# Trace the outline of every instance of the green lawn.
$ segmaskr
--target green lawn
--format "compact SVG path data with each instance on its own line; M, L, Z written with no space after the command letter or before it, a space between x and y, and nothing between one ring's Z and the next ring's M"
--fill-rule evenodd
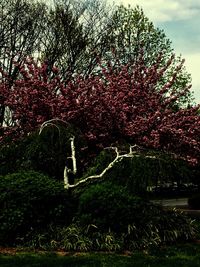
M135 253L131 256L127 256L115 254L99 253L87 253L73 254L62 256L52 253L41 253L19 252L15 255L0 254L0 266L3 267L81 267L148 267L195 267L200 266L200 245L183 245L185 246L180 246L164 248L159 250L155 250L148 254L140 253Z

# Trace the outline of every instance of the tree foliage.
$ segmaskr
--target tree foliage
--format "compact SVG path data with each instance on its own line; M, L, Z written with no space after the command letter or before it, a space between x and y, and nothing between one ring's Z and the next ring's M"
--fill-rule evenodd
M55 1L53 6L48 9L43 41L42 40L43 45L40 52L43 58L47 60L50 69L54 64L58 66L62 74L65 79L71 79L74 73L80 73L85 75L89 75L93 71L97 64L97 55L102 56L105 52L108 46L108 39L107 37L111 29L109 25L109 13L106 2L97 0L93 1L78 1L63 0L59 1Z
M90 148L104 147L115 143L125 142L176 154L180 157L196 163L199 159L199 106L181 105L188 99L190 92L189 78L184 69L184 61L172 54L171 44L162 31L154 27L138 6L134 9L119 6L107 19L105 11L99 1L91 2L74 2L62 0L50 7L37 3L30 3L25 0L3 0L8 1L9 5L2 5L2 22L5 27L1 28L2 40L1 53L2 57L0 73L1 79L0 87L1 129L1 141L5 142L6 138L15 139L29 134L37 129L43 122L54 118L58 118L79 128L89 143ZM23 11L25 16L18 16L18 5ZM40 61L30 56L35 53L41 56ZM5 46L8 42L8 54Z
M109 39L109 49L114 51L114 53L120 62L124 64L137 62L138 58L139 58L142 50L144 57L144 61L146 65L150 66L156 62L159 55L162 54L161 62L163 66L167 63L171 56L174 52L173 50L171 41L167 38L163 30L156 28L152 22L146 17L142 9L138 5L134 8L129 7L119 6L113 13L111 21L112 29L108 37ZM185 87L189 85L191 81L190 75L186 71L184 67L177 74L177 78L171 89L178 91ZM173 74L176 68L181 64L182 60L181 56L177 56L166 71L159 82L160 84L160 89L164 85ZM181 105L192 102L191 92L189 91L181 96L177 104Z
M45 12L45 5L41 3L37 2L33 2L28 0L2 0L0 10L1 8L0 17L0 64L1 74L5 72L7 75L0 75L0 80L7 80L7 86L11 89L13 81L17 79L18 75L18 66L14 62L18 62L18 65L23 64L24 59L26 56L34 54L38 49L39 42L41 35L43 27L42 28L43 23L42 23ZM10 110L5 107L4 100L6 99L6 95L2 91L0 94L0 125L4 124L9 125L13 123L10 119Z
M30 56L38 57L48 64L48 71L51 72L53 65L59 67L63 80L70 80L78 73L87 76L94 72L98 71L98 57L106 62L111 61L117 63L116 60L123 64L136 62L142 50L144 55L145 64L149 65L154 64L158 56L162 51L162 62L164 66L168 61L173 51L171 43L162 30L156 28L139 7L131 8L126 8L122 6L116 7L107 6L105 1L96 0L94 1L77 1L65 0L55 1L53 5L47 5L42 2L23 0L3 0L1 6L0 23L0 66L7 75L1 76L1 80L9 78L9 86L12 87L12 80L18 79L18 69L14 63L16 60L20 65L28 54ZM12 125L10 110L4 104L5 96L0 95L0 124ZM182 68L172 89L178 91L190 83L190 75ZM182 60L180 57L176 57L171 66L167 71L160 82L160 87L162 87L173 73ZM189 91L179 98L178 106L192 102L192 95Z
M23 66L19 66L20 78L14 82L12 90L7 92L8 96L6 104L12 112L12 118L15 126L8 128L3 128L3 136L10 133L14 134L16 137L25 135L33 131L45 121L54 118L58 118L78 127L92 146L99 146L104 147L123 140L132 144L141 145L148 148L163 150L167 152L173 152L187 160L199 161L199 144L200 118L198 114L199 106L194 106L190 108L181 108L175 111L174 107L181 96L187 93L190 87L183 88L178 92L174 90L170 91L176 81L178 74L183 64L180 64L166 83L158 90L160 80L171 65L174 59L173 55L164 67L161 61L162 55L158 58L156 62L150 66L146 65L142 53L136 63L131 64L121 65L113 67L111 62L105 67L101 66L97 74L91 74L88 78L84 76L79 75L67 83L63 82L57 68L53 69L54 73L49 76L47 71L48 65L44 64L40 65L31 59L27 59ZM6 84L0 84L5 90Z

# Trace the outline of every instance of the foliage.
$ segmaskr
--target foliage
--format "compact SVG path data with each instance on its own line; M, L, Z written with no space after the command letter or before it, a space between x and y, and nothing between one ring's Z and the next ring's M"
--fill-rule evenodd
M12 134L15 138L29 133L33 131L44 121L54 118L58 118L79 128L85 137L89 142L90 147L105 146L124 140L132 144L136 144L149 148L153 148L175 153L179 156L193 163L197 162L199 158L199 122L200 118L198 114L199 106L185 108L175 111L173 107L177 100L189 90L188 86L181 92L174 91L168 95L170 89L176 80L177 74L183 65L179 66L165 85L158 91L157 84L173 61L173 56L163 68L161 62L161 57L151 66L145 66L142 53L140 59L132 65L121 65L116 68L112 66L102 67L98 75L91 75L88 79L78 75L74 80L64 84L56 67L54 70L54 76L49 77L46 64L39 66L32 59L27 59L26 64L20 67L20 73L22 78L14 83L12 92L10 92L6 104L13 113L12 117L15 124L12 128L3 128L2 142L5 135Z
M151 250L167 244L172 244L189 240L195 236L194 230L196 226L192 221L179 213L172 211L165 213L160 211L156 216L160 216L164 215L163 220L156 219L155 214L153 219L151 221L141 220L141 224L139 227L134 223L128 226L124 232L120 233L115 232L110 229L107 230L98 228L96 225L92 224L86 225L79 222L73 223L68 226L58 226L52 225L44 230L30 231L23 239L19 240L17 244L18 246L27 247L34 249L54 250L75 251L83 252L90 251L114 251L114 252L142 250ZM183 229L179 229L179 224L183 225Z
M33 249L55 250L74 251L79 251L83 252L90 251L118 251L122 249L123 245L119 239L115 233L108 232L106 233L99 232L95 225L87 225L89 226L82 225L75 223L73 223L68 226L61 226L51 225L45 229L30 230L24 237L17 241L17 246L27 247Z
M12 82L19 78L19 66L24 64L24 58L31 55L35 58L40 58L47 63L49 75L55 63L61 69L63 79L69 79L73 77L74 73L83 72L87 75L93 70L96 65L96 49L100 50L99 54L103 53L104 45L107 41L106 37L107 33L108 17L107 7L104 2L97 0L91 2L83 0L84 1L74 2L65 0L57 2L53 1L51 4L44 1L14 0L2 0L1 5L0 20L1 24L0 39L0 63L1 71L7 74L0 77L5 81L8 81L8 91L12 90ZM1 89L0 98L0 127L4 125L8 126L12 126L12 113L4 102L7 98ZM19 65L15 65L16 61Z
M109 183L103 184L105 183L92 186L88 189L80 196L79 204L79 208L78 219L85 224L93 224L97 226L102 230L110 229L116 231L122 231L126 228L128 224L132 222L133 216L135 216L133 212L133 203L142 201L136 197L136 199L129 196L127 196L127 192L121 187Z
M91 224L96 226L101 233L107 233L107 231L115 233L125 248L132 250L136 248L144 248L153 245L157 245L164 242L173 242L177 240L185 240L192 239L195 235L195 227L192 220L191 220L184 215L175 210L164 211L162 208L140 198L131 196L121 187L108 183L103 183L91 187L88 189L81 195L79 203L78 218L81 224L86 225Z
M46 249L62 249L70 251L86 251L95 250L116 251L142 249L167 243L173 243L179 240L189 240L195 237L196 232L194 222L184 215L174 210L165 211L160 207L154 205L143 199L129 195L125 189L116 185L105 183L91 186L83 192L78 201L71 195L69 191L64 190L61 184L52 180L45 176L34 172L15 173L1 178L0 197L0 204L1 208L0 219L1 226L0 231L0 243L3 245L18 245Z
M58 66L62 74L62 78L66 80L73 79L74 73L80 73L86 76L93 72L97 64L97 55L100 56L104 54L107 50L109 40L107 37L112 27L109 25L110 17L114 8L108 5L106 1L99 0L91 1L82 0L80 1L60 0L59 2L55 2L49 7L47 9L46 21L44 21L45 27L43 45L41 50L42 58L47 62L50 72L54 65Z
M119 60L121 62L125 63L136 62L140 55L141 51L144 51L144 61L146 65L150 66L157 61L157 57L162 53L162 57L161 61L164 66L167 62L173 53L173 50L171 42L166 36L163 30L156 28L152 22L146 17L142 9L138 5L134 8L129 7L127 8L121 5L113 12L112 17L112 30L109 36L110 40L109 44L113 49L115 54ZM185 68L182 68L177 75L176 80L171 89L177 91L181 90L188 85L191 81L190 75L186 72ZM160 82L161 89L166 82L172 74L176 68L182 61L181 57L177 57L168 69L164 74ZM180 105L190 102L191 98L191 92L189 91L178 100Z
M24 234L25 234L32 229L45 229L50 223L63 224L68 224L72 219L74 211L74 207L73 198L63 189L63 185L61 183L54 181L46 176L35 172L27 172L15 173L1 177L0 182L0 241L1 245L10 244L8 243L14 244L17 238L23 238Z
M22 141L23 140L17 141L7 146L4 146L0 147L0 163L1 161L0 170L0 174L3 176L9 173L13 173L16 172L22 168L26 169L24 161L25 161L24 156L25 153L28 146L31 141L30 140L30 136L28 137ZM28 168L30 168L29 164L27 164L28 166Z
M67 79L72 79L74 73L80 73L86 76L92 73L98 72L98 57L104 62L108 60L125 64L136 62L142 50L144 51L145 63L150 66L156 61L158 56L162 53L162 65L166 64L173 52L170 41L162 30L156 28L145 15L142 9L138 7L132 8L126 8L122 6L108 6L105 1L82 1L78 4L75 2L66 0L57 2L47 15L46 32L44 38L44 47L43 56L48 62L50 70L54 64L60 68L63 77ZM181 90L189 84L191 80L184 68L179 73L175 85L172 87L177 91ZM166 73L161 84L164 84L169 78L176 68L182 61L181 57L177 57ZM192 99L190 90L187 94L182 96L179 100L179 105L189 103Z
M36 130L39 125L45 121L54 118L62 119L79 127L85 136L90 142L90 147L99 146L106 146L122 140L161 150L172 151L190 161L194 163L198 160L199 150L199 124L198 107L188 108L178 105L189 96L189 79L184 71L183 60L175 58L170 47L170 43L162 31L156 30L140 8L128 9L121 6L113 13L109 26L101 4L97 1L94 5L90 3L85 6L83 0L79 6L68 1L61 1L52 8L37 4L33 5L21 0L21 4L28 5L30 13L27 14L27 19L32 19L29 15L41 8L42 12L38 19L36 32L39 37L41 29L44 38L32 41L40 43L39 47L45 47L46 51L39 51L42 56L42 62L31 59L33 53L31 49L28 57L19 60L14 50L11 60L12 65L11 69L17 70L15 80L7 69L2 67L0 71L2 79L0 87L1 120L4 119L4 125L1 121L1 141L5 141L8 134L11 139L20 137ZM91 52L91 44L92 36L97 40L96 47L105 47L106 51L96 51L95 55ZM85 61L90 62L92 66L87 74L77 70L79 65L85 66ZM66 78L61 65L66 61L69 68L66 72L71 72L70 79ZM123 60L119 51L124 51L129 59ZM87 16L94 18L93 28ZM70 19L70 33L65 26ZM117 45L115 52L112 46L116 39ZM112 55L108 62L105 53ZM61 67L60 71L53 63L57 63ZM39 26L44 19L44 28ZM89 60L84 51L89 51ZM109 44L105 44L105 40L109 40ZM68 51L62 51L64 46ZM55 54L55 47L59 55ZM75 39L70 38L72 33ZM95 65L96 70L91 72ZM42 46L40 41L44 39ZM63 46L64 39L66 45ZM28 50L24 56L28 54Z
M184 61L174 56L169 42L162 31L156 30L138 7L134 10L121 7L113 15L111 20L93 8L91 14L82 4L75 9L68 1L61 1L51 9L43 4L32 4L25 0L4 0L9 6L3 5L0 20L6 24L2 27L8 35L0 47L0 79L0 125L1 159L3 163L1 169L3 174L22 169L33 169L57 178L62 177L63 169L70 154L69 139L72 134L79 137L77 145L81 152L77 157L81 176L92 157L97 154L99 150L108 146L119 146L123 143L140 146L156 155L162 152L196 165L200 159L200 127L199 106L185 106L190 96L189 77L184 69ZM66 249L86 251L90 249L113 250L143 248L165 242L191 238L195 235L192 221L175 211L164 211L160 208L137 197L130 196L124 188L111 184L101 184L90 187L80 197L79 210L76 217L80 225L70 224L75 211L74 199L62 188L62 184L40 174L32 172L7 174L0 181L0 243L11 243L12 239L25 241L30 237L33 245L42 246L50 241L44 230L51 225L65 227L55 232L60 235L52 239L52 247L59 245ZM151 179L149 173L139 174L142 167L153 168L153 176L161 170L149 160L143 160L142 156L131 161L125 160L120 163L115 170L119 174L109 173L111 180L115 177L118 183L139 190L144 190ZM64 124L54 128L47 128L39 135L35 134L42 123L53 119L62 120ZM92 173L101 169L102 165L97 162L96 166L87 173ZM32 59L35 53L41 56L41 60ZM110 157L105 154L102 160L104 164ZM23 16L19 16L19 11L22 6ZM28 7L27 14L24 7ZM88 225L92 225L89 232Z
M17 61L19 65L23 64L24 59L27 55L31 55L38 51L38 43L41 37L43 26L43 18L46 11L44 3L26 0L1 0L0 25L0 64L1 70L5 75L0 75L1 79L8 82L7 85L10 91L13 81L17 79L18 75L18 67L13 63ZM12 125L11 115L4 102L6 100L6 96L1 90L0 97L0 127L4 124L8 126Z

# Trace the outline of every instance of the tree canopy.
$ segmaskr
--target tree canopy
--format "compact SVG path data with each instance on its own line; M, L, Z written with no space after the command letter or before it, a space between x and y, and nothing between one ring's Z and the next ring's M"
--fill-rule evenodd
M190 77L184 69L184 60L174 55L170 42L166 37L163 31L155 28L139 7L133 8L116 7L107 19L103 8L99 1L91 2L82 1L73 5L70 0L61 1L52 8L38 2L33 4L25 0L3 0L11 5L3 6L1 19L5 27L1 30L10 32L1 47L0 90L1 141L5 142L7 136L18 138L26 135L36 130L43 122L54 118L58 118L79 128L91 145L95 147L104 147L122 140L149 148L160 149L167 152L173 152L185 159L196 163L199 159L199 106L190 106ZM17 4L26 12L24 7L28 7L27 12L19 18ZM6 44L10 45L7 51ZM37 54L41 59L36 59ZM3 38L5 34L1 32Z
M9 128L4 128L4 135L12 133L16 136L22 136L35 130L45 121L54 118L59 118L78 127L92 145L105 147L112 143L116 143L123 139L132 144L141 145L145 147L159 149L169 152L173 152L184 158L195 162L199 160L200 144L199 140L200 128L199 106L196 106L174 110L174 105L184 93L185 95L191 87L185 87L179 92L170 90L176 80L177 75L181 69L182 65L179 66L167 82L158 90L159 81L174 61L173 55L164 67L159 57L156 62L150 66L146 66L144 62L143 54L141 54L139 59L133 64L118 65L118 68L113 68L111 62L106 66L100 67L98 74L92 74L87 78L83 76L79 75L67 83L63 82L60 76L57 68L52 69L54 75L48 76L47 68L46 64L39 65L32 59L27 59L25 64L19 67L20 79L16 80L13 84L12 90L6 90L6 85L4 85L5 92L8 96L5 103L12 112L13 126Z

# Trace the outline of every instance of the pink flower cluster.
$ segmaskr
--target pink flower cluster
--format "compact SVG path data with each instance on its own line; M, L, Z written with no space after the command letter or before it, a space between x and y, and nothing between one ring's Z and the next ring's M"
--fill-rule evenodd
M93 142L96 145L106 146L119 140L124 139L131 143L175 153L181 157L186 159L192 163L197 163L200 158L200 125L199 106L184 108L179 107L178 112L175 106L178 99L188 91L191 87L183 88L180 91L172 90L176 82L176 78L182 66L182 62L174 71L169 80L162 84L162 77L173 62L174 58L173 55L164 67L160 63L160 59L151 66L145 66L142 56L134 65L120 65L115 67L111 64L107 67L100 67L96 74L93 74L86 78L80 75L69 82L63 81L58 69L55 67L49 72L46 64L40 64L31 59L27 59L23 65L19 67L19 78L9 88L7 80L0 82L0 104L6 105L12 112L13 126L3 132L6 134L16 130L22 136L27 134L35 130L45 121L54 118L58 118L78 126L89 142Z

